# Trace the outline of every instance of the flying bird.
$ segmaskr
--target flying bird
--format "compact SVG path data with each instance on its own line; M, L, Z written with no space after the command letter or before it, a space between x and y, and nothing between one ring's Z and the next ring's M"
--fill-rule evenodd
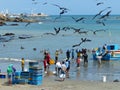
M69 27L64 27L60 30L62 30L66 31L72 29Z
M60 9L59 16L60 17L56 17L54 21L55 23L56 20L61 18L61 14L62 15L68 12L69 9L68 9L64 7L62 7L56 4L51 4L59 8Z
M78 22L87 18L82 17L77 19L73 17L71 18L75 20L75 22Z
M80 31L77 33L82 34L87 34L89 32L87 31Z
M99 30L97 30L93 31L92 29L93 34L96 35L96 32L104 31L105 32L107 30L101 29Z
M105 26L105 23L103 21L97 20L96 23L99 24L103 24L101 25Z
M90 42L92 40L85 38L81 38L81 42L72 46L72 47L76 47L81 45L82 43L86 42Z
M109 16L111 12L111 10L109 11L104 15L99 18L100 19L104 19L104 18Z
M70 10L64 7L62 7L56 4L52 4L52 5L56 6L61 10Z
M54 29L56 33L56 36L60 31L61 30L60 27L58 29L54 27Z
M110 8L112 7L108 7L102 10L91 19L95 19L97 16L101 15L101 13L105 11L105 10Z
M24 26L26 27L32 23L30 22L29 22Z
M100 2L96 4L97 6L105 3L102 2Z
M74 30L74 33L79 33L81 29L84 29L82 28L76 28L72 27L70 28Z
M51 33L44 33L44 35L53 35L53 36L57 34Z

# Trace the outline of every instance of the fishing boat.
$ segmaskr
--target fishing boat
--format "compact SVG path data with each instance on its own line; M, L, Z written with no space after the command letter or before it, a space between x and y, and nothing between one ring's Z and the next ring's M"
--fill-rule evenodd
M98 60L100 58L102 60L108 60L106 61L113 60L120 60L120 49L118 44L108 44L108 45L96 48L95 47L92 51L93 60Z

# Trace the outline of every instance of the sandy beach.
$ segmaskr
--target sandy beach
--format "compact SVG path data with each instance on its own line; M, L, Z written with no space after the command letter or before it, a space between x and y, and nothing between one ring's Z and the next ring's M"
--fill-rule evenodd
M100 81L102 82L98 81L100 82L94 81L87 81L73 80L67 79L64 81L59 81L54 78L45 77L43 80L42 85L37 86L37 85L21 84L7 85L6 82L7 79L0 79L0 90L119 90L120 88L120 83L118 82L104 82Z

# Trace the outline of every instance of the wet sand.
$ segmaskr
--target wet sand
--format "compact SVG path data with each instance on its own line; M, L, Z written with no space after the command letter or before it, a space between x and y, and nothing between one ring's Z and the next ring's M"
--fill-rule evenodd
M59 81L59 79L47 77L44 77L42 84L42 85L37 86L37 85L21 84L9 85L6 83L7 79L0 79L0 90L120 90L120 82L104 82L100 81L102 82L92 81L87 81L73 80L67 79L64 81Z

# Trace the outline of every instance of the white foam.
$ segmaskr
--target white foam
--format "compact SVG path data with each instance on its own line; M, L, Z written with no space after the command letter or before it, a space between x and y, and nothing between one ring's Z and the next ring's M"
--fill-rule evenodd
M15 58L0 58L0 60L13 61L21 61L21 59L17 58L19 59ZM37 60L35 60L25 59L25 62L29 62L32 61L33 62Z

